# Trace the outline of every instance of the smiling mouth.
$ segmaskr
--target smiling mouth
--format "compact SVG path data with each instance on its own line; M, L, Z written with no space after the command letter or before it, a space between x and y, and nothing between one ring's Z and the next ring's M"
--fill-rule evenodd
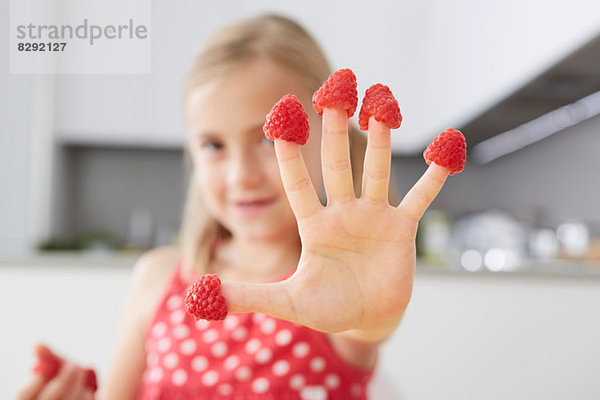
M251 216L259 214L266 210L276 202L276 198L271 198L269 199L252 201L248 202L238 202L234 203L234 207L239 214L246 216Z
M272 198L268 198L270 199L267 199L251 201L235 202L235 206L247 207L248 206L261 206L266 205L271 203L276 199Z

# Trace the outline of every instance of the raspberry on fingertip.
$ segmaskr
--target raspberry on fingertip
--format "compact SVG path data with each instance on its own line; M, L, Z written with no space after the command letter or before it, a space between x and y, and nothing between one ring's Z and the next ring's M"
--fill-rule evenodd
M366 131L369 127L369 120L372 115L378 121L385 124L391 129L396 129L400 127L402 119L398 103L388 86L383 85L379 83L371 86L366 92L359 115L359 123L360 129Z
M206 274L199 277L190 287L185 298L185 308L187 313L191 315L197 320L201 319L212 320L223 320L227 315L228 311L225 299L222 293L221 282L217 274Z
M422 155L429 166L433 161L438 165L444 167L449 170L449 174L453 175L462 171L466 162L466 141L464 136L461 131L449 128L436 137L429 145Z
M348 69L340 69L329 76L327 80L313 95L313 107L318 114L322 117L324 108L329 108L346 109L348 118L352 117L356 111L358 99L357 94L357 82L356 77L352 70Z
M294 95L285 95L276 103L266 117L266 122L263 127L266 138L270 140L280 139L304 145L308 139L309 135L309 130L308 117L297 97Z

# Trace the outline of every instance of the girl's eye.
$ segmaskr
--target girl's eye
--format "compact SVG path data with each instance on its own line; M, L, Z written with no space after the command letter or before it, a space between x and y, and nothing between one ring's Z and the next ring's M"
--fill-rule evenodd
M200 145L200 147L203 149L210 150L218 150L222 148L223 146L221 143L213 141L208 141Z

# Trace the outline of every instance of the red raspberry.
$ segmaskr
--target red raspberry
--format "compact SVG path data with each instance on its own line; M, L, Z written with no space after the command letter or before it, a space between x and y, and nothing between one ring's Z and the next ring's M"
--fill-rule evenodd
M39 373L48 381L54 378L59 372L64 362L64 360L56 355L46 346L38 344L35 349L38 359L38 363L34 366L33 371L35 373ZM91 367L83 370L85 374L85 386L90 389L94 394L97 390L97 381L95 371Z
M63 360L50 351L46 346L40 344L36 346L35 350L38 360L37 364L33 367L33 372L41 374L46 380L50 380L55 377L58 373L63 364Z
M368 130L368 125L369 119L372 115L376 120L385 124L391 129L396 129L400 127L402 119L398 103L388 86L380 84L375 84L366 91L359 114L359 127L364 131Z
M95 371L89 368L84 370L85 376L85 386L91 390L93 394L94 393L96 392L98 387L97 382Z
M429 145L423 154L424 158L429 165L432 161L438 165L448 169L451 176L462 171L466 161L466 141L464 135L460 131L449 128L436 137Z
M322 116L324 108L331 108L346 109L348 118L352 116L356 111L358 99L357 96L357 84L356 77L352 70L348 69L340 69L331 75L318 91L314 93L312 101L313 107L318 114Z
M189 289L185 299L185 306L187 313L195 317L196 320L202 319L211 320L221 320L225 318L228 312L224 297L221 291L221 282L219 278L216 274L206 274L198 278L194 284Z
M266 117L266 122L263 127L264 134L269 140L280 139L304 145L308 139L309 133L308 117L297 97L293 95L284 95L273 107Z

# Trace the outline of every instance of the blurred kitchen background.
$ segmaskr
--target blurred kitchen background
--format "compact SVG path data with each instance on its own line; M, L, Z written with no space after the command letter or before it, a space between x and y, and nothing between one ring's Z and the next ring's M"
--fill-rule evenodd
M431 139L450 126L463 131L468 143L467 165L462 173L451 177L418 226L418 263L413 299L401 327L382 349L381 363L372 390L376 399L600 399L600 190L600 2L591 0L554 1L532 0L511 1L443 0L288 2L238 0L219 2L151 2L152 74L129 75L10 75L7 36L2 39L2 103L0 227L0 369L0 398L11 398L18 383L24 380L33 361L31 349L34 340L42 340L64 354L99 370L100 384L109 359L116 324L133 265L142 252L153 247L176 243L187 180L183 158L184 126L180 100L184 74L205 37L226 23L263 12L278 12L294 18L309 29L323 47L334 69L350 67L358 77L359 98L372 83L386 83L397 97L404 119L401 128L393 133L392 175L403 195L427 168L421 154ZM9 0L2 1L3 24L9 24Z

